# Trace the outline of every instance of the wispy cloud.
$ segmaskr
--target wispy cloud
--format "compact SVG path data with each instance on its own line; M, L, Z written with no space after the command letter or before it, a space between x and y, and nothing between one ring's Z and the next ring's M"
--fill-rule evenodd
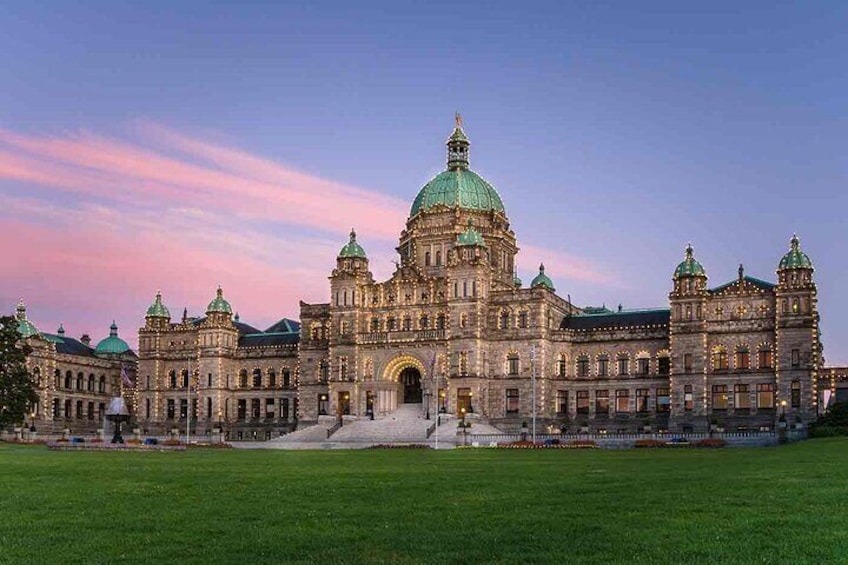
M306 174L273 160L148 122L138 122L127 139L81 131L52 135L26 135L0 128L0 188L0 229L16 237L0 239L0 251L7 259L0 267L0 298L10 304L22 294L32 303L35 318L41 306L48 331L60 321L78 320L84 331L94 332L115 317L122 320L130 339L156 289L161 288L172 305L186 304L197 313L212 296L215 284L221 283L234 306L258 325L269 324L281 315L296 316L298 300L325 301L328 274L350 226L360 226L361 239L372 245L372 269L379 278L389 275L392 246L404 223L408 203L379 193ZM524 243L519 261L525 272L543 260L553 277L610 285L610 278L587 260Z

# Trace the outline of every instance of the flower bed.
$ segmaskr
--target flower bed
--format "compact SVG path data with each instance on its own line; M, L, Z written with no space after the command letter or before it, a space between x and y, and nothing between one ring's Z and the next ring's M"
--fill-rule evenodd
M371 445L368 449L430 449L430 446L422 444L379 444L375 445Z
M724 447L728 444L724 439L716 438L710 438L708 439L704 439L697 441L693 444L695 447L706 448L720 448Z
M640 439L635 441L634 448L658 448L665 447L666 443L665 441L653 439Z

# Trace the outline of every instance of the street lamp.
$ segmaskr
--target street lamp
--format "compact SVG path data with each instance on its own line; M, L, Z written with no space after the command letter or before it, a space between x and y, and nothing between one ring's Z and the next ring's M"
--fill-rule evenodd
M430 399L432 395L432 392L428 389L424 396L425 396L426 400L426 409L425 418L426 420L430 420L430 409L429 405L430 403Z
M473 391L469 391L469 405L468 410L469 414L474 412L473 405Z

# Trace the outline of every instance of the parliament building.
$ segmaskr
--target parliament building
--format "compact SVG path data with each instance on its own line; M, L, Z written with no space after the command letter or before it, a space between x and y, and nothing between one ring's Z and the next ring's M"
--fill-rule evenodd
M418 191L398 240L396 269L388 280L376 281L369 269L369 258L352 230L329 275L328 302L317 304L300 303L300 321L283 319L263 331L241 321L219 287L203 316L173 319L158 292L141 328L133 401L137 425L152 434L183 428L190 412L192 434L223 429L230 439L264 439L336 417L387 418L403 404L419 404L422 411L477 418L503 430L516 431L535 414L547 429L604 433L654 431L773 430L781 420L802 427L816 418L824 387L834 394L848 385L844 375L823 368L813 264L794 235L776 266L777 279L770 281L746 275L741 265L736 279L713 287L693 248L688 245L678 266L670 266L667 307L634 310L579 306L562 297L542 264L529 285L516 278L515 262L519 247L503 202L495 188L470 168L469 142L459 119L447 142L447 168ZM114 387L114 367L102 361Z

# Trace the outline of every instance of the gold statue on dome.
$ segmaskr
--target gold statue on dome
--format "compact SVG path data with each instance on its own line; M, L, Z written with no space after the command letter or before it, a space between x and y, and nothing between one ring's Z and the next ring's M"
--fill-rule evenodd
M457 111L455 114L455 119L456 127L461 129L463 124L462 117Z

